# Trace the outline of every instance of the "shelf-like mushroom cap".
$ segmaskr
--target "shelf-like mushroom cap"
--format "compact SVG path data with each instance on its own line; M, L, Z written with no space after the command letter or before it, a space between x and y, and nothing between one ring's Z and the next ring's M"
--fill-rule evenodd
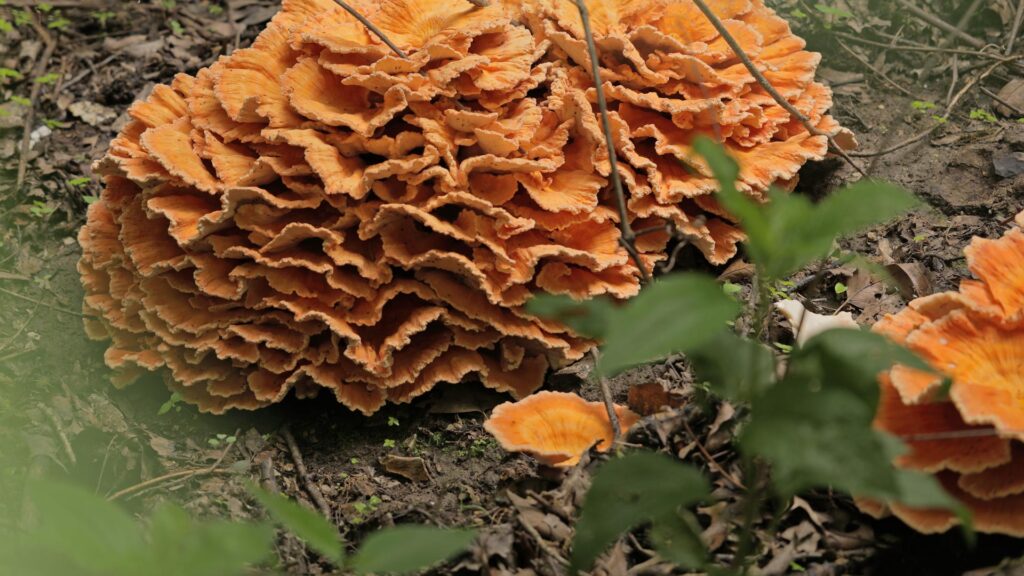
M528 453L546 465L554 467L571 467L577 463L584 452L595 446L598 451L606 451L611 447L614 431L604 404L600 402L588 402L576 394L545 391L535 394L517 402L504 403L496 407L484 424L485 429L492 434L507 451ZM623 433L639 420L639 416L624 407L616 406L615 410Z

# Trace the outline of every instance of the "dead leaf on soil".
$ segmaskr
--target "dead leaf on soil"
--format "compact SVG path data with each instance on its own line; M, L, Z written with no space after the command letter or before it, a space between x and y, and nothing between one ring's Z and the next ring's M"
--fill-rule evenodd
M908 300L918 297L930 295L932 291L932 285L926 268L920 263L898 263L887 265L886 269L892 276L902 296Z
M388 455L380 459L380 463L388 473L394 474L402 477L414 482L425 482L431 479L424 460L419 457L408 457L392 455Z

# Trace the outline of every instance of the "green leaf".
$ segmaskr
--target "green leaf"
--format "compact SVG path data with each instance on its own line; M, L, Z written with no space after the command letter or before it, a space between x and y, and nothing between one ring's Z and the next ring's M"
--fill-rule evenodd
M138 567L136 574L161 574L165 576L218 576L226 574L240 575L248 572L245 567L265 562L273 556L272 546L274 531L271 525L259 523L237 523L220 520L202 523L194 521L186 512L177 506L163 503L154 512L149 522L150 545L145 559L149 568Z
M444 529L428 526L406 525L381 530L370 535L351 559L350 567L358 574L381 573L405 574L419 571L445 561L466 550L476 537L476 532L472 530Z
M842 386L862 397L865 402L873 406L877 403L878 393L877 376L897 363L930 372L930 366L913 353L882 336L868 331L847 330L830 330L816 336L797 349L789 361L789 375L801 378L818 386Z
M708 482L698 470L673 458L650 452L637 452L608 462L599 469L585 498L576 527L570 572L588 569L597 557L607 549L621 534L648 522L670 525L656 528L655 532L661 545L668 546L674 542L684 547L678 552L673 552L673 557L691 560L692 543L680 535L678 509L701 501L708 495L710 488Z
M679 352L687 352L702 345L712 338L739 313L739 303L723 293L721 286L709 277L691 273L682 273L659 279L622 307L608 312L608 327L598 368L599 373L610 377L629 367Z
M304 541L316 551L339 566L344 564L344 551L337 528L319 514L302 506L279 494L269 492L251 484L247 489L266 511L285 528Z
M917 202L913 196L896 186L875 181L862 181L834 193L817 205L802 196L773 189L769 192L769 202L761 205L738 192L735 185L739 172L738 167L721 146L705 137L694 140L694 149L705 158L720 186L719 200L726 209L738 218L747 234L747 251L756 265L770 278L783 278L813 261L827 257L836 238L885 221L915 206Z
M891 463L903 446L899 441L872 428L877 406L879 373L898 363L924 369L927 365L908 351L873 333L854 330L834 330L820 334L795 351L790 358L788 372L781 382L754 400L750 420L740 439L741 450L751 456L760 456L771 462L774 488L784 499L810 488L831 487L854 494L882 500L910 501L919 506L954 508L954 501L942 491L933 477L896 469Z
M707 553L700 537L700 527L693 515L685 510L675 515L667 515L659 519L652 525L649 536L659 556L681 568L694 569L701 567L707 559Z
M10 68L0 67L0 78L7 78L20 79L24 76L16 70Z
M832 193L818 204L814 221L808 224L815 224L821 234L831 234L833 238L857 232L871 226L883 223L903 214L919 205L920 201L904 189L896 185L875 180L862 180Z
M616 306L609 300L604 298L596 298L586 301L577 301L565 295L539 294L531 299L527 304L527 311L536 316L558 321L567 325L580 334L593 338L599 339L603 338L609 325L609 318Z
M35 509L39 524L25 536L39 552L52 555L47 561L57 565L62 564L68 573L103 574L126 574L125 570L141 559L144 541L137 525L130 515L115 505L85 489L72 485L38 479L28 485L28 496Z
M157 415L164 415L167 413L183 400L183 397L177 392L173 392L168 400L162 404L158 410ZM86 196L84 198L87 204L92 204L99 200L99 197Z
M723 330L703 346L698 348L687 355L699 380L707 381L716 394L733 401L748 402L773 385L775 379L776 363L774 354L766 347L756 342L738 336L731 332Z
M821 3L814 4L816 9L824 14L834 16L838 18L851 18L854 16L851 12L837 8Z

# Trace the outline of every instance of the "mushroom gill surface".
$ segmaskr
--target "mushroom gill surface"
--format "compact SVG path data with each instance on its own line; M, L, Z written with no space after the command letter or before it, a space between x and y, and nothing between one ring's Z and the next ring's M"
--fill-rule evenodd
M998 240L975 238L965 252L970 270L977 280L963 280L959 290L916 299L907 308L878 322L873 330L906 347L928 362L937 374L897 366L880 377L881 394L875 427L904 439L909 449L894 462L897 466L935 474L943 487L971 511L975 530L1024 537L1024 231L1015 228ZM960 522L950 511L912 508L904 505L863 502L862 509L876 516L889 512L923 533L944 532ZM942 390L945 379L952 381L947 394Z
M170 387L207 412L258 408L281 400L291 391L304 398L326 388L346 407L370 414L389 402L408 402L439 384L476 376L488 386L520 398L540 388L546 371L581 358L595 343L525 312L524 303L536 292L625 299L638 293L641 274L621 245L608 161L578 15L570 1L495 2L483 8L464 0L363 0L351 2L409 56L401 59L332 0L288 0L251 47L225 57L193 76L181 74L129 109L131 120L96 167L106 186L80 234L88 333L111 342L105 357L117 385L127 385L146 371L161 371ZM741 163L741 189L759 199L770 185L792 188L802 163L826 155L826 137L812 135L764 92L710 25L690 2L600 0L590 4L633 228L649 228L675 223L713 263L731 259L742 234L714 199L715 181L689 145L698 134L716 136ZM718 0L710 4L781 93L825 132L845 135L827 113L832 94L813 79L818 59L761 0ZM640 258L648 268L667 257L670 237L658 231L639 239Z

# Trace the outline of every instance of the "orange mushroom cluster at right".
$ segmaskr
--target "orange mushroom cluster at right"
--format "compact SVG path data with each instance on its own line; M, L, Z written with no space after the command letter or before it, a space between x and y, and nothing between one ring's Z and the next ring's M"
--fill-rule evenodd
M968 508L977 531L1024 537L1024 231L1015 228L996 241L976 238L965 251L969 269L977 279L962 281L959 291L935 294L912 301L907 308L876 323L874 330L907 347L929 363L935 372L926 372L899 365L880 377L881 395L874 426L902 439L909 449L894 462L898 467L934 473L944 489ZM958 525L959 519L947 510L912 508L898 503L858 502L866 513L879 517L889 512L922 533L940 533Z

